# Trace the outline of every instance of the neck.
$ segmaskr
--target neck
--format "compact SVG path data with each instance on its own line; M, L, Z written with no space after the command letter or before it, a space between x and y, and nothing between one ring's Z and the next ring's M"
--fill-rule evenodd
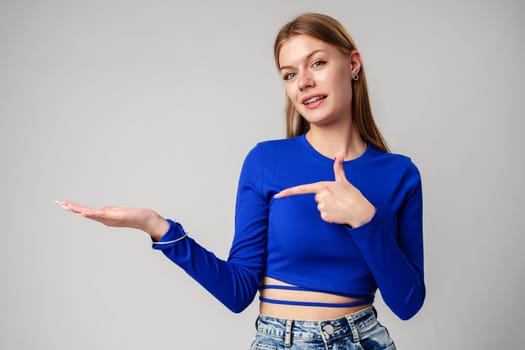
M310 126L310 130L306 134L306 138L313 148L326 157L334 159L339 155L344 155L344 160L351 160L359 157L366 149L366 144L361 137L358 130L353 125L350 120L347 126L337 125L329 127L324 127L313 125Z

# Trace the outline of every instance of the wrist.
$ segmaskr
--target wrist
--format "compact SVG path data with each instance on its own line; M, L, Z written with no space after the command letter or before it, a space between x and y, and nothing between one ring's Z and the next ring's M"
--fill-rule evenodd
M153 210L150 214L145 226L143 230L150 235L153 240L157 241L161 239L168 230L170 226L167 220L154 211Z
M365 207L360 213L352 218L352 220L347 221L347 225L353 228L355 228L366 224L371 221L374 216L376 212L376 208L373 205L369 204L371 205Z

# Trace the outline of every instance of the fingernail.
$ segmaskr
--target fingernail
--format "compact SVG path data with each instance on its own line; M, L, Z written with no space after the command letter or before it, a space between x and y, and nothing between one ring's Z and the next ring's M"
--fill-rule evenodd
M61 207L65 209L66 208L68 207L63 203L57 202L56 204Z
M55 201L57 205L61 207L63 209L68 211L72 211L71 208L64 203L59 201Z

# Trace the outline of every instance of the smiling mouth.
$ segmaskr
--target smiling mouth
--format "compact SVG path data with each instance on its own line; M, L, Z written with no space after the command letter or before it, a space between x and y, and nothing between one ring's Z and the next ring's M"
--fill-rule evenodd
M308 105L317 102L317 101L325 99L328 96L323 95L321 96L316 96L303 101L303 104L306 105Z

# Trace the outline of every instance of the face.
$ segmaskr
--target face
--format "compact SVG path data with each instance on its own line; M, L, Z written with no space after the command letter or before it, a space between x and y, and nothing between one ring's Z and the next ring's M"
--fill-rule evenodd
M321 126L336 123L342 120L351 120L352 81L353 76L359 72L361 62L359 53L355 50L348 54L344 54L336 47L313 37L305 35L296 35L287 40L282 46L278 56L280 72L284 82L286 94L297 110L312 126Z

